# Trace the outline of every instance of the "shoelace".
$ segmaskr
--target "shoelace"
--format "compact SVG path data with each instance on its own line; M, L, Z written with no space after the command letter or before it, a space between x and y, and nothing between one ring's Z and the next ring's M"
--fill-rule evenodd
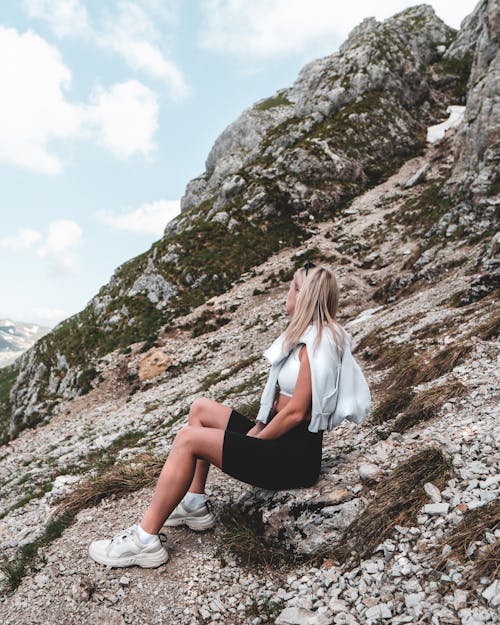
M119 538L120 539L124 540L125 539L131 535L134 529L134 526L131 526L114 535L111 540L111 542L117 542Z

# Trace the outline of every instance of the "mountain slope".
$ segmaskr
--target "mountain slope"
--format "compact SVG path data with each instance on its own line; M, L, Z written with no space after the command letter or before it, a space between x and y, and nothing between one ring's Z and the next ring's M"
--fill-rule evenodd
M153 344L161 328L171 327L173 320L214 295L225 292L244 273L287 245L298 246L310 237L310 227L315 219L327 219L361 192L393 174L405 159L421 152L425 144L426 127L442 118L449 103L463 103L471 56L455 54L452 64L442 56L457 34L443 23L428 4L405 10L381 23L370 17L352 31L337 53L311 62L302 69L292 87L254 104L222 132L208 155L204 174L189 183L182 199L182 213L167 225L164 236L147 251L120 266L82 312L64 321L23 356L16 365L16 383L10 389L10 398L0 397L0 405L10 403L10 415L5 408L1 420L12 436L21 428L49 418L61 398L70 398L89 391L100 367L99 360L115 348L125 349L134 342L146 341L145 348Z
M236 279L231 287L172 320L158 333L157 344L144 351L142 341L104 356L98 366L100 381L85 396L62 400L51 418L2 447L0 458L0 535L5 564L0 575L0 620L8 624L48 622L176 623L194 625L216 622L235 625L360 623L494 623L498 612L499 485L498 340L498 238L488 217L499 201L495 177L497 111L488 86L498 81L498 2L482 1L465 21L447 53L460 54L475 42L471 74L476 77L461 101L466 107L462 124L402 163L391 175L324 217L308 220L307 241L299 248L285 245ZM192 402L203 395L254 417L268 370L262 352L286 325L285 303L290 277L306 259L329 263L336 272L340 289L339 321L353 334L353 350L364 370L373 393L373 411L361 427L345 422L324 436L321 476L315 487L276 492L253 488L212 467L206 488L219 521L214 531L198 536L183 528L168 528L169 563L156 570L106 571L87 556L88 542L136 522L144 512L175 435L185 425ZM474 158L461 160L463 137L476 137ZM446 73L434 75L453 92L460 82ZM56 514L60 496L71 513L67 519ZM481 125L470 111L481 111Z

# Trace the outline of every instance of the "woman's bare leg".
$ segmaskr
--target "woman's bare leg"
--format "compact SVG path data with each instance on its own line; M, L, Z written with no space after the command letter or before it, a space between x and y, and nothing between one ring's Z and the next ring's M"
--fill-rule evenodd
M201 397L193 401L190 408L189 415L189 424L194 426L214 428L225 431L232 409L228 406L207 398ZM210 464L207 460L201 458L196 460L196 466L193 479L188 489L190 493L204 493Z
M148 533L158 533L165 521L184 496L193 480L197 459L202 459L221 468L222 464L222 449L224 437L224 431L220 429L187 425L182 428L176 436L166 461L159 476L151 502L140 523L142 528Z

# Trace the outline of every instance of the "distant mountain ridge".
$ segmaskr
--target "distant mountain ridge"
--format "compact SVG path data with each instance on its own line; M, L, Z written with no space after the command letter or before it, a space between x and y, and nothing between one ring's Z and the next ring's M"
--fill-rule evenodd
M5 366L11 363L25 351L31 347L36 341L46 334L50 332L52 328L29 323L21 322L6 318L0 319L0 367Z

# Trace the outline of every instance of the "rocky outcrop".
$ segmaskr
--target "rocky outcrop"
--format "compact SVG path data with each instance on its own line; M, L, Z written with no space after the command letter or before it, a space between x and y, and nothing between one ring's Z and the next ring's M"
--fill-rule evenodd
M478 233L493 226L494 207L499 203L500 180L499 176L500 164L500 0L484 0L464 22L460 31L460 35L445 54L445 58L457 58L465 48L473 51L473 58L471 70L467 85L467 96L464 120L454 139L453 147L454 161L451 174L446 186L452 190L466 189L468 206L475 209L474 219L469 220Z
M500 287L500 260L497 252L492 254L492 250L497 249L498 227L497 217L500 203L500 0L483 0L463 22L459 34L442 57L446 60L461 64L469 56L471 60L471 69L467 84L467 93L464 118L453 140L452 151L454 157L450 175L444 183L441 197L455 199L436 224L428 231L428 237L459 230L460 236L472 240L484 240L484 246L476 260L475 273L468 288L460 299L461 305L466 305L487 295Z
M337 53L315 60L305 65L290 88L280 90L273 96L258 102L244 111L216 140L207 158L205 173L189 183L181 202L183 212L216 195L223 206L226 195L223 181L239 173L242 168L250 169L253 178L259 175L287 176L297 205L304 204L315 213L315 206L326 199L315 182L335 180L345 183L366 183L370 176L383 175L374 165L379 157L397 159L397 154L410 153L422 144L422 128L441 113L425 69L439 59L453 35L453 31L440 20L429 5L420 5L406 10L380 23L373 18L367 18L351 32ZM383 127L386 141L379 136Z

